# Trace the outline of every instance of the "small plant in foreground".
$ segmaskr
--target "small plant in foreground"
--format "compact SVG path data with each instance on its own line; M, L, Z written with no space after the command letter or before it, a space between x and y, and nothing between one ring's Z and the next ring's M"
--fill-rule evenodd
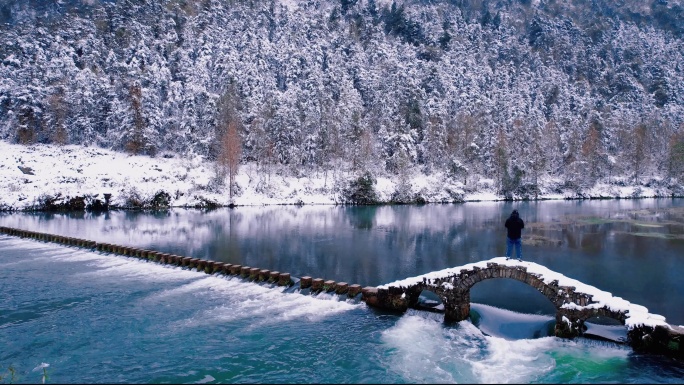
M44 385L48 377L47 370L47 369L50 365L47 363L41 363L41 364L34 368L33 371L39 371L42 369L43 374L42 378L42 382Z
M12 384L16 379L16 370L11 364L8 368L8 374L6 374L0 375L0 383L4 383L7 378L8 375L9 377L9 383Z

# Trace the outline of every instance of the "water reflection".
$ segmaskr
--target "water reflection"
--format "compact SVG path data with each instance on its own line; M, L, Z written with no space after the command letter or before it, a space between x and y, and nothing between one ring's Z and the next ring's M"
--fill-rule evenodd
M684 324L684 307L678 294L684 290L679 274L684 267L684 202L681 198L631 200L512 202L479 202L475 203L413 206L285 206L243 207L205 212L198 210L174 210L155 212L124 212L64 214L13 213L0 215L0 225L153 249L183 255L288 272L295 276L307 275L364 285L377 285L412 276L503 255L505 248L503 223L513 209L518 209L526 223L523 242L523 257L566 275L649 308L651 312L665 315L670 323ZM492 289L488 297L493 298L502 293ZM521 299L503 301L511 305ZM524 289L512 288L514 295Z

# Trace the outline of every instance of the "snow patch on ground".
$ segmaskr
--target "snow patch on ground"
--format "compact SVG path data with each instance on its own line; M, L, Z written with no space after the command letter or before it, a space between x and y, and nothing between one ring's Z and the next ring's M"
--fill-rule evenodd
M210 201L219 205L234 204L244 206L286 204L341 204L340 190L359 175L355 172L340 171L341 167L328 172L315 172L307 176L289 176L293 173L277 165L268 170L258 169L254 163L241 165L236 181L238 187L235 195L230 198L227 183L216 184L215 164L200 156L185 158L172 154L162 154L156 157L137 156L100 148L72 145L62 146L38 144L26 146L0 141L0 209L22 210L34 207L42 196L60 194L71 197L89 195L104 200L104 193L111 194L111 205L125 206L132 193L148 201L159 191L164 191L171 195L171 205L177 207L194 207ZM504 199L496 192L494 180L483 178L465 181L456 181L439 172L426 175L416 168L407 172L411 192L430 202L497 201ZM670 195L652 188L598 184L586 192L591 197L648 197ZM375 190L381 202L389 202L397 189L399 177L381 174L376 176ZM572 193L542 190L541 199L563 199L577 197ZM558 185L558 181L550 179L541 181L540 185Z

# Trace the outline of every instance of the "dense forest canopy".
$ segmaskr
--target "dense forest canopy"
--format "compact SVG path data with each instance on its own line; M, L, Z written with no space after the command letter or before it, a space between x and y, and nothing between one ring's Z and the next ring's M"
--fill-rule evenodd
M684 8L681 1L595 0L267 0L7 0L0 2L0 138L15 142L95 145L154 157L168 153L225 159L222 149L231 148L241 162L255 162L263 169L274 167L297 176L339 168L401 177L410 167L426 173L442 172L464 183L478 177L494 179L502 193L534 191L541 177L561 178L565 186L580 189L602 180L621 179L633 183L673 183L684 178Z

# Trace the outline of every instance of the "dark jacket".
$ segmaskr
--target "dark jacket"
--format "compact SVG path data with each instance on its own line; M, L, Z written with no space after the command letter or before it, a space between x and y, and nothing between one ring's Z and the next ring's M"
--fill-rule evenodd
M507 237L513 240L521 238L521 231L524 227L524 222L519 216L518 210L514 210L511 214L509 218L505 222L505 226L507 229Z

